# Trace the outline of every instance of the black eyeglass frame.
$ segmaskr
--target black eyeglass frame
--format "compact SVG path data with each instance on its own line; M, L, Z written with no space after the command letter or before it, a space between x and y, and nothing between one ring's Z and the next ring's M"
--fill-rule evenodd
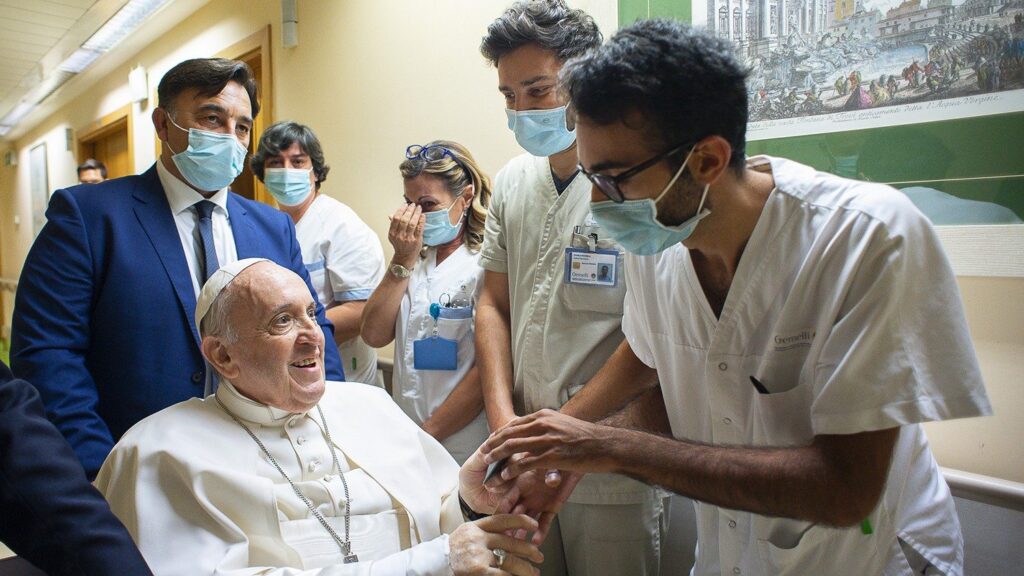
M577 169L585 176L607 197L614 203L623 203L625 199L619 187L620 183L638 174L687 147L691 143L685 142L636 165L614 176L589 172L581 164L577 164Z

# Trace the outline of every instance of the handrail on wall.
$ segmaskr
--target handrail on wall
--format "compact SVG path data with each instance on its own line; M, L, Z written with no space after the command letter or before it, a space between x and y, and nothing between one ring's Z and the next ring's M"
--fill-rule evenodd
M954 496L1017 511L1024 512L1024 483L1016 482L948 468L939 467L943 474Z

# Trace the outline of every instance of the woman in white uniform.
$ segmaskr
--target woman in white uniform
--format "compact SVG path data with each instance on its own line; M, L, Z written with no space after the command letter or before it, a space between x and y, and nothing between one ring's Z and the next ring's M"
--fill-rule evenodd
M376 235L356 214L351 208L329 196L320 194L320 188L329 171L319 140L309 127L289 121L272 124L263 134L250 164L255 175L263 182L282 210L290 216L294 223L304 262L316 293L335 329L334 338L343 362L346 380L378 385L376 352L359 336L361 315L366 301L384 275L383 251Z
M478 262L490 192L490 182L464 147L451 141L435 141L423 146L410 146L400 167L404 182L404 206L397 209L391 219L389 238L395 252L387 273L365 306L362 321L362 338L372 346L383 347L394 340L393 396L402 409L429 434L438 439L461 465L488 436L478 371L475 365L474 308L484 276Z

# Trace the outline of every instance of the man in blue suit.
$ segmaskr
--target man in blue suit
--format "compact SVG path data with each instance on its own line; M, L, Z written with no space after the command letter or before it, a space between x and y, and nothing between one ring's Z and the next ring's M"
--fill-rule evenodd
M46 418L36 390L25 380L15 380L6 365L0 362L0 519L0 539L20 556L50 575L151 575L149 569L124 526L112 513L105 499L87 480L74 454L62 436Z
M264 257L294 271L309 284L291 220L283 213L230 192L227 188L243 168L253 120L259 109L252 72L244 63L222 59L191 59L174 66L161 80L152 119L163 150L155 166L141 175L55 191L47 211L48 221L30 251L21 275L13 316L12 365L15 374L37 385L50 418L71 444L90 478L94 477L116 440L137 421L175 403L212 392L215 382L200 353L198 335L192 321L196 297L205 279L222 264L249 257ZM337 349L327 346L323 357L328 380L344 380ZM333 329L318 303L317 318L328 342L333 341Z

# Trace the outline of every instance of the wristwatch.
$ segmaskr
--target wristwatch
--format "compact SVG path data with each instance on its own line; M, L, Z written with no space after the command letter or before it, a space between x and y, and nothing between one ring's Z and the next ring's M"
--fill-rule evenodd
M389 267L389 272L398 278L404 279L409 277L412 273L412 269L406 267L400 264L392 262Z

